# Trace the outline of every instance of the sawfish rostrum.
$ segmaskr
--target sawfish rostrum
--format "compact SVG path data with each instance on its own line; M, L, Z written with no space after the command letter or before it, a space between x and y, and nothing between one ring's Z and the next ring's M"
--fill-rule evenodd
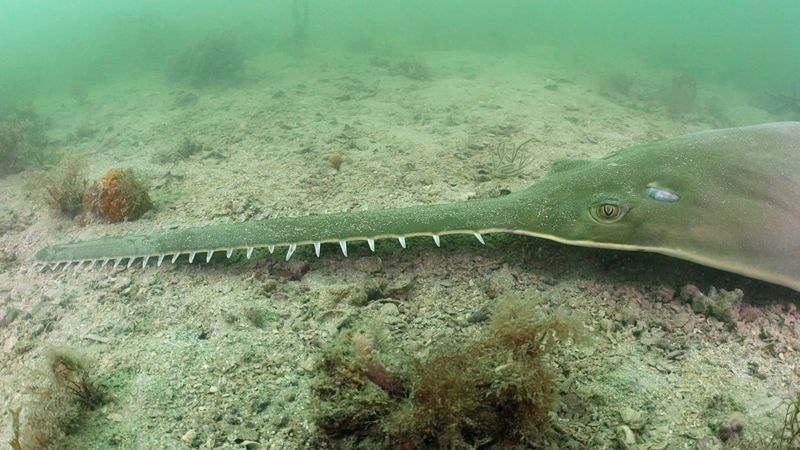
M377 240L391 238L406 246L408 237L429 236L439 245L444 235L468 233L483 242L483 234L502 232L522 234L573 245L613 249L656 252L800 290L800 122L785 122L701 132L660 142L627 148L597 160L557 162L546 176L528 189L496 199L383 210L373 210L181 228L139 235L118 236L49 246L36 253L36 264L54 269L86 264L162 264L167 256L172 261L185 254L191 263L199 253L206 262L217 252L245 251L249 258L254 248L284 249L288 260L299 245L313 245L318 257L324 243L334 243L346 256L348 242L365 241L373 251Z

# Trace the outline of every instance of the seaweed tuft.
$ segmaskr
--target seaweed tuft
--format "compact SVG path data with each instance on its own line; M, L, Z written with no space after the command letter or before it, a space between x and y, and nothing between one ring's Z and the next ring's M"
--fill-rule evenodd
M64 160L55 168L45 175L40 184L43 188L46 194L46 198L49 204L60 213L68 217L73 218L81 213L83 209L83 197L88 184L86 177L86 165L84 161L80 159L73 158Z
M467 339L453 337L434 347L426 357L415 359L396 357L381 352L380 339L371 335L368 326L359 331L346 331L324 351L318 367L321 373L315 388L317 399L315 419L327 444L342 448L473 448L489 445L511 445L526 441L535 441L547 428L557 400L556 377L543 360L544 355L566 340L583 336L580 322L561 314L544 316L532 297L506 296L496 304L490 324L480 332ZM394 365L383 365L384 361L394 361Z
M11 410L13 438L10 442L12 449L19 450L64 448L61 443L65 437L77 431L88 413L102 405L108 398L103 388L96 382L92 366L85 357L67 349L61 348L53 348L47 351L46 362L49 382L35 394L34 400L27 408L26 421L20 426L20 408Z

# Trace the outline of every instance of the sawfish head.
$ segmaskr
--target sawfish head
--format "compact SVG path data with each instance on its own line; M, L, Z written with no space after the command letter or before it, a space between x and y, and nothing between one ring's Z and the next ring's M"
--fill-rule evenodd
M685 195L686 182L667 173L655 173L645 170L631 170L630 164L613 155L607 158L589 161L579 160L566 160L557 162L546 176L539 183L520 194L540 200L525 209L524 223L519 232L575 245L633 250L651 250L663 245L666 240L674 240L670 235L682 228L690 211L698 209L701 205L693 204L693 197Z
M601 159L585 161L564 161L556 163L548 174L533 186L514 195L519 215L515 232L549 239L568 244L611 249L652 251L795 288L800 290L800 177L798 159L800 155L800 124L793 122L704 132L654 144L631 147Z

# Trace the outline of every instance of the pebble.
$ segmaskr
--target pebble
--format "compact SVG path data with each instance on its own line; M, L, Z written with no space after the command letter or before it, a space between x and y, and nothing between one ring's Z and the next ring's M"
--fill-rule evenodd
M190 445L193 443L196 438L196 431L192 429L189 429L181 438L181 440L186 443Z
M395 317L399 315L399 310L397 306L393 303L385 303L380 307L379 311L381 315L388 317Z
M366 151L370 149L370 142L368 138L365 138L361 137L363 138L358 138L352 141L352 147L360 151Z
M622 447L626 449L633 449L636 444L636 440L635 435L631 428L626 425L620 425L617 430L617 438Z
M409 275L402 275L395 279L388 285L383 289L383 295L390 298L395 298L395 299L404 297L407 292L411 287L413 282L413 277Z
M507 267L503 267L498 270L487 274L484 279L483 286L483 290L488 297L493 299L515 287L516 281L511 271Z
M641 412L634 409L630 407L624 407L619 411L620 415L621 421L631 429L634 430L639 430L643 428L645 424L647 419L645 415Z
M360 257L354 261L354 266L357 270L368 273L375 273L379 272L383 270L382 259L377 256Z

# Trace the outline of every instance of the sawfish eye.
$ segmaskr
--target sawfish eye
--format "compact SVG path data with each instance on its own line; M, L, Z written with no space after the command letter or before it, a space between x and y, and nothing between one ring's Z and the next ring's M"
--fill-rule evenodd
M597 221L603 223L612 223L618 221L623 216L623 212L619 205L611 203L603 203L591 208L591 216Z

